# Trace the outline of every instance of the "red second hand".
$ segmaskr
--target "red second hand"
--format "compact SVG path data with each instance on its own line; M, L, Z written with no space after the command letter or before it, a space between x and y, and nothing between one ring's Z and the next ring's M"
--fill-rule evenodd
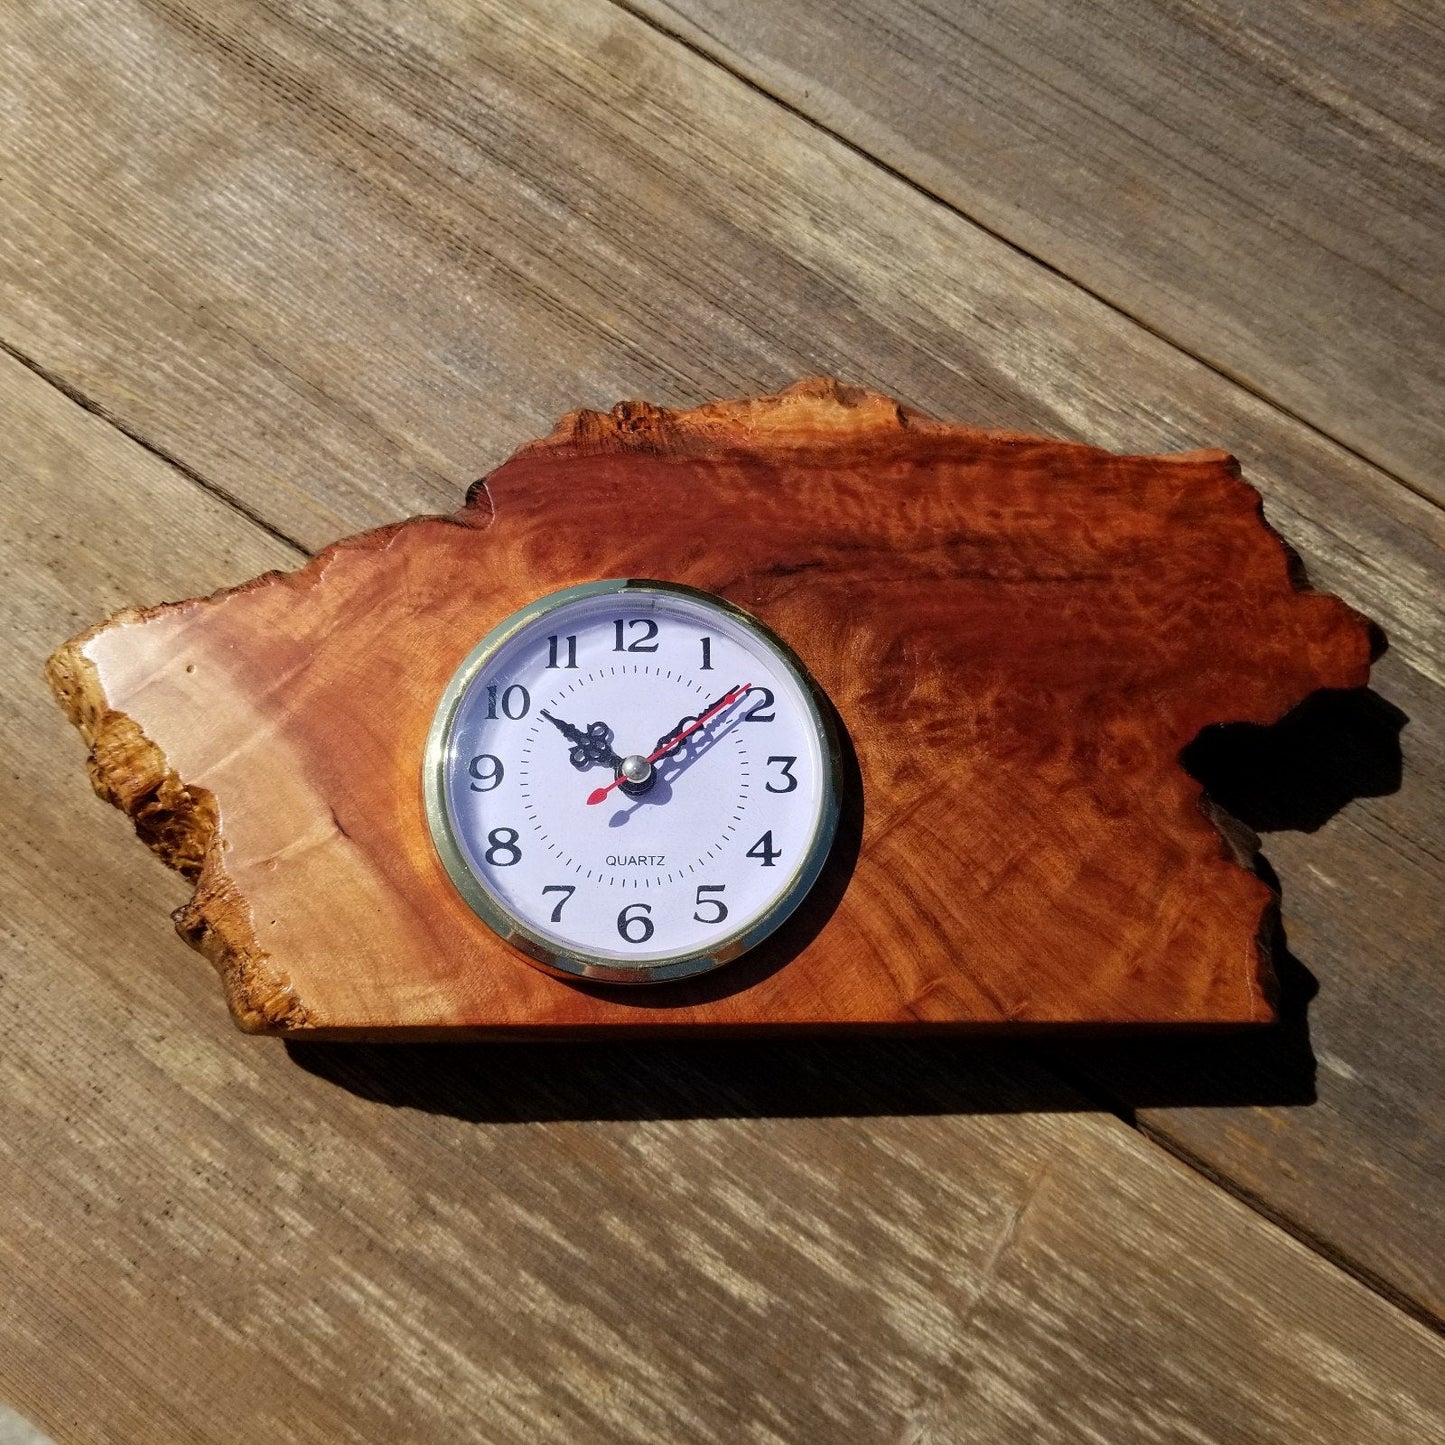
M753 687L752 682L734 688L687 727L669 739L644 760L650 765L656 762L680 742L707 722L720 711L731 705ZM611 782L593 791L586 800L589 805L600 804L613 789L626 780L620 775Z

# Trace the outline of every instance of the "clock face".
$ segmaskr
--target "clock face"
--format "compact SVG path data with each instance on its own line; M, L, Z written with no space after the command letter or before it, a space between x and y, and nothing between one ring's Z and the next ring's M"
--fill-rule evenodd
M838 750L826 703L796 657L759 622L717 597L671 583L619 580L588 584L545 597L500 624L467 658L443 696L428 744L425 777L428 815L438 852L462 895L493 929L549 972L619 983L661 982L697 974L730 961L774 931L815 882L833 839L837 819Z

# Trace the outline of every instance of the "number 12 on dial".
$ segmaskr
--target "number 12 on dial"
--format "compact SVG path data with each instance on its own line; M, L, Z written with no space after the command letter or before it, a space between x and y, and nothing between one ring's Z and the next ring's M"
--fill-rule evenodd
M761 622L720 598L678 584L619 579L575 587L540 598L499 623L467 656L440 699L426 748L422 791L439 859L473 913L529 962L557 975L613 983L665 983L707 971L737 958L781 926L818 879L835 837L840 791L839 749L830 705L797 656Z

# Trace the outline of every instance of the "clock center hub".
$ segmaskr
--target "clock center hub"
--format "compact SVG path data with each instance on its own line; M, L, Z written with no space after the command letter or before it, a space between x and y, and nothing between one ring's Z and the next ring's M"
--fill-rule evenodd
M640 754L632 754L623 759L619 769L619 775L622 780L622 790L630 796L640 796L651 790L656 781L655 769L648 759Z

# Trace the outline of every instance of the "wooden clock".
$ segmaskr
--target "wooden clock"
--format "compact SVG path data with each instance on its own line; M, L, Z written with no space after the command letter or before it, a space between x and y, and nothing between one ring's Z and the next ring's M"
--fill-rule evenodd
M55 693L89 745L96 791L128 813L144 841L196 884L176 926L218 968L234 1018L249 1031L321 1037L521 1037L797 1030L940 1030L1267 1023L1274 1015L1267 939L1275 897L1250 867L1256 840L1206 799L1179 756L1204 728L1228 722L1272 723L1315 690L1367 682L1373 630L1342 601L1309 590L1232 459L1219 451L1149 458L932 421L882 396L819 379L770 396L676 412L638 403L571 415L476 486L455 516L420 518L337 543L294 574L268 574L215 597L123 613L58 649L47 669Z

